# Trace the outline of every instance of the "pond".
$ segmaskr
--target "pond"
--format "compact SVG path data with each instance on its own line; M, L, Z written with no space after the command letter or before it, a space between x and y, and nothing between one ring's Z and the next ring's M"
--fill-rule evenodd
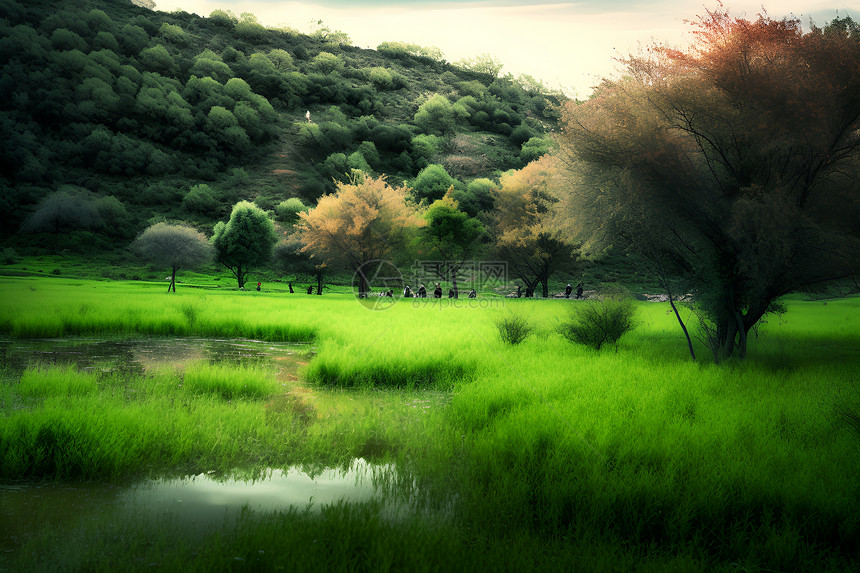
M385 515L395 517L409 505L390 501L382 484L396 480L396 469L390 465L376 465L357 458L347 469L323 469L309 474L301 468L272 469L250 473L239 470L228 476L202 474L177 478L152 479L131 483L69 482L0 482L0 570L6 558L18 551L27 539L47 528L60 532L71 531L88 521L133 522L142 518L167 519L193 534L234 523L245 509L267 512L317 510L343 501L359 503L374 500L381 503ZM78 369L98 372L136 375L166 367L201 361L237 363L251 365L276 364L281 380L298 380L298 369L309 361L314 349L309 345L272 343L249 340L177 339L150 338L126 340L72 338L31 340L17 339L0 340L0 355L7 377L15 379L29 366L74 364Z
M47 527L57 531L71 530L89 519L117 523L145 520L167 520L189 534L204 533L214 528L233 525L244 511L275 512L293 509L300 511L318 511L325 506L343 501L360 502L384 499L379 482L395 474L394 466L372 464L357 458L348 469L328 469L310 474L299 468L272 469L246 479L217 477L204 474L175 479L147 480L127 485L95 483L43 483L0 485L0 551L6 554L14 553L30 536ZM390 502L383 504L384 516L394 519L405 506Z
M306 344L274 343L239 339L152 338L120 340L73 338L51 339L0 339L0 356L4 365L15 375L20 375L27 366L38 364L62 365L75 364L82 370L139 374L162 366L177 365L203 360L215 363L226 362L251 365L274 362L295 374L295 369L307 362L308 355L313 353L313 347Z

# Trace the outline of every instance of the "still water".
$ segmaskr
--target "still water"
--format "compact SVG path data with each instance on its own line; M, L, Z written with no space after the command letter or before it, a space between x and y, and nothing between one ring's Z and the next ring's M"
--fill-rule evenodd
M34 482L0 482L0 552L8 556L16 551L26 539L47 527L59 531L70 530L86 520L135 520L143 518L168 519L188 530L204 531L214 526L231 525L245 509L274 512L294 509L316 511L328 504L382 500L379 484L396 475L391 465L375 465L358 458L347 469L327 469L308 473L299 468L273 469L251 475L216 476L204 474L173 479L148 480L127 484ZM296 379L297 369L308 361L314 349L308 345L271 343L248 340L165 339L112 340L76 339L0 340L0 359L7 376L17 377L29 366L40 364L74 364L81 370L137 374L166 366L201 361L258 364L276 363L281 379ZM399 510L397 504L385 503L386 512L394 517Z
M75 364L80 370L140 374L150 369L168 365L182 365L191 361L227 362L250 365L274 362L284 366L294 365L298 367L304 363L308 354L313 352L313 348L306 344L273 343L240 339L151 338L122 340L88 339L84 338L60 338L56 339L0 339L0 360L13 374L18 375L29 365L42 364L58 365Z
M372 464L358 458L346 469L328 469L310 474L298 468L270 470L248 479L216 477L204 474L175 479L148 480L126 485L91 483L43 483L0 485L0 551L13 554L30 536L47 527L56 531L71 530L87 520L114 522L157 521L164 520L179 526L187 533L204 533L214 528L233 525L244 511L275 512L292 510L305 511L318 511L327 505L343 502L383 501L378 481L394 474L393 466ZM385 515L394 519L404 507L393 502L383 504Z

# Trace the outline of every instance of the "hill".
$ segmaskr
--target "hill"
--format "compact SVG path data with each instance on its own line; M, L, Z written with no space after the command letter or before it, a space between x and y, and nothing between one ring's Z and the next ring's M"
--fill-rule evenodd
M355 168L426 187L447 172L464 209L475 214L491 205L487 180L522 165L546 151L557 120L555 109L562 96L549 93L529 78L497 77L497 69L482 65L479 58L467 69L447 63L436 49L401 43L384 43L376 51L351 46L345 34L322 27L310 36L290 29L266 29L252 15L215 11L209 17L152 11L124 0L7 1L0 5L0 138L6 143L0 162L0 241L16 248L121 248L150 222L162 219L183 219L208 230L240 199L252 200L277 216L279 204L293 197L309 206ZM415 180L429 166L424 179Z

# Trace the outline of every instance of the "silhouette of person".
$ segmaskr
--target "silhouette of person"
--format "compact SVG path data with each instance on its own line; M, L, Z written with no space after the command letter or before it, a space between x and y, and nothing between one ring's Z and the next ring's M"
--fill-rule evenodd
M521 285L517 285L516 297L519 298L521 298L522 294L522 289Z
M453 289L454 288L450 288L448 294L448 298L454 298L455 294L455 293Z
M289 289L289 293L294 293L293 286L291 282L288 283Z
M256 289L259 292L261 289L261 282L258 282Z
M573 290L572 286L568 283L565 288L565 298L570 298L570 296Z
M427 295L425 286L423 284L419 286L418 293L418 298L426 298Z
M393 297L393 290L391 289L389 289L385 294L386 297Z
M576 291L576 299L580 299L582 298L583 290L583 285L582 281L580 281L577 286Z
M313 285L309 285L307 290L307 294L309 295L313 294Z
M471 289L468 295L468 298L476 298L476 291L473 289Z
M438 298L437 299L442 297L442 291L441 287L439 283L436 283L434 291L434 298Z

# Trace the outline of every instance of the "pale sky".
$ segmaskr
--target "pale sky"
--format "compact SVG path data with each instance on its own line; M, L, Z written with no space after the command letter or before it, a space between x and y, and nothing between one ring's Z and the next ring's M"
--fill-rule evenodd
M157 0L157 9L167 11L180 9L206 17L215 9L231 10L235 15L250 11L266 26L289 26L303 32L313 31L315 21L322 20L328 27L348 33L353 44L365 48L375 48L384 41L400 41L441 48L449 63L487 53L504 63L502 74L529 74L551 87L564 89L569 95L586 98L601 78L616 75L615 57L623 57L654 40L681 46L688 39L691 26L685 22L716 6L716 0L706 3L701 0L585 0L577 2L546 0L531 2L516 0L481 0L460 2L431 0L392 1L380 0L317 0L300 2L279 0ZM732 14L754 19L764 5L771 17L797 16L807 30L810 16L820 27L838 15L860 18L860 0L784 0L768 3L757 0L724 0Z

